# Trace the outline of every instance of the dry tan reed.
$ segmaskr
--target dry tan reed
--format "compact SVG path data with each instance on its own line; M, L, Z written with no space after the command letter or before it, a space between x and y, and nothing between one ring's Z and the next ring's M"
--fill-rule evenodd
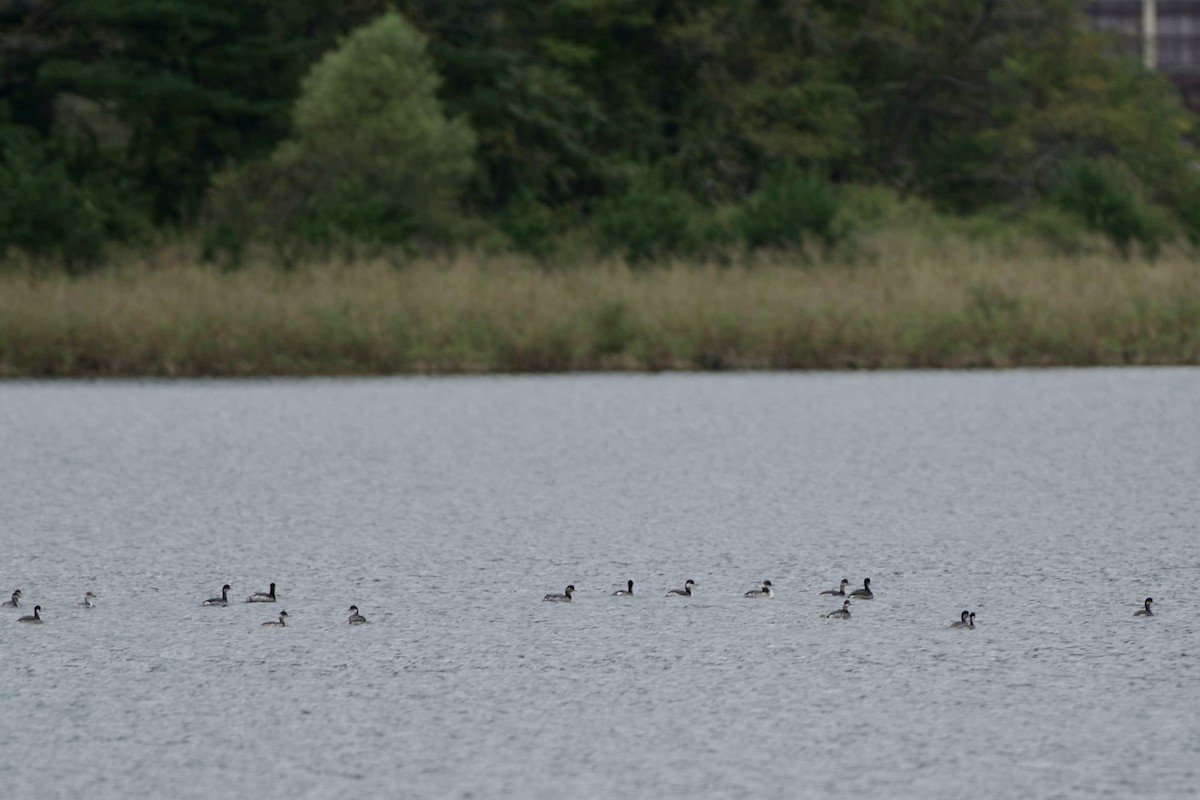
M398 268L385 262L329 263L288 272L258 266L231 273L185 261L113 268L86 277L0 273L0 376L180 376L348 374L427 372L707 369L807 369L1200 363L1200 264L1181 252L1148 262L1103 255L1019 257L963 247L934 256L900 249L870 259L870 267L828 263L801 267L784 260L727 266L672 263L636 273L619 264L547 269L505 257L424 260Z

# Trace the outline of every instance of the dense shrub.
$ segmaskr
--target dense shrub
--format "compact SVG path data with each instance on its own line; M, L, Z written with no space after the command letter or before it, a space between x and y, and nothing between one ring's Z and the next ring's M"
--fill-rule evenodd
M625 191L597 204L593 217L598 243L603 251L620 253L631 263L641 263L655 256L695 254L707 246L720 243L724 237L711 212L684 190L671 184L661 170L640 169L633 174Z
M1085 249L1088 237L1100 239L1095 233L1089 233L1088 227L1078 215L1053 204L1042 202L1029 209L1021 221L1020 229L1031 234L1057 251L1070 254L1079 253Z
M743 202L740 229L745 242L752 247L778 247L802 245L806 239L814 239L830 247L845 235L845 230L838 222L838 200L836 189L815 170L802 171L794 164L790 162L766 176L758 190Z
M1156 252L1161 242L1171 234L1171 221L1165 211L1150 204L1144 199L1134 178L1118 164L1107 160L1073 157L1065 163L1053 198L1059 206L1080 216L1089 228L1107 235L1119 249L1126 253L1134 242L1141 244L1150 254Z
M541 258L551 255L555 251L557 237L561 235L554 212L534 198L532 192L526 191L520 194L505 208L498 221L500 229L508 238L511 247L517 251Z
M1193 245L1200 245L1200 173L1193 169L1179 171L1172 186L1164 193L1168 195L1168 203L1180 225L1183 233Z
M31 255L59 259L73 271L85 269L101 255L105 242L111 239L128 239L139 226L136 204L128 202L115 187L96 176L79 180L71 176L65 161L37 139L34 133L16 126L0 126L0 257L7 248L17 248Z

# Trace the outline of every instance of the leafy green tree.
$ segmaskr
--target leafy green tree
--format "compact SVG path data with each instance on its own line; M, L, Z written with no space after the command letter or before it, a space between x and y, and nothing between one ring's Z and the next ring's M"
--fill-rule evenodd
M1069 168L1077 172L1079 157L1120 163L1130 179L1150 198L1170 203L1176 189L1193 181L1194 170L1185 168L1196 156L1189 139L1195 131L1195 118L1181 106L1176 89L1162 76L1145 71L1131 59L1115 57L1104 38L1088 32L1075 32L1053 52L1010 62L997 79L1024 85L1009 123L992 133L996 154L996 168L1010 185L1026 193L1052 193L1058 190L1062 173Z
M569 205L600 190L609 169L598 139L609 126L599 99L577 77L595 65L593 50L579 40L585 6L561 0L470 0L448 4L438 0L415 0L403 4L407 16L430 37L429 54L444 80L439 93L449 113L466 116L477 135L477 170L468 189L467 200L476 208L506 216L509 204Z
M455 201L459 188L470 171L475 137L463 118L447 119L436 96L440 80L425 54L425 39L399 15L391 12L350 35L336 50L326 55L305 78L294 111L294 140L284 157L297 157L342 173L359 175L380 191L398 193L397 201L419 215L423 209L443 210Z
M829 14L814 3L781 4L744 1L681 4L664 36L678 70L676 90L685 97L677 108L672 149L681 173L698 195L737 200L753 191L775 164L788 163L834 165L855 159L863 146L859 120L860 104L857 89L841 76L837 51L845 37Z
M848 172L862 181L881 181L932 197L947 208L968 212L999 202L1026 201L1051 191L1061 164L1074 154L1118 156L1142 179L1178 167L1186 157L1179 138L1188 131L1176 94L1163 78L1149 74L1090 29L1079 5L1072 0L888 0L855 7L843 6L837 17L848 33L842 73L862 99L860 118L867 146L860 165Z
M310 239L323 242L342 237L401 243L412 236L444 239L460 220L459 195L473 168L474 134L463 118L447 118L437 97L439 78L425 52L425 38L397 13L388 13L349 35L336 49L326 54L302 81L302 90L293 110L294 131L266 164L255 166L224 181L216 199L219 216L229 225L244 215L260 221L280 233L294 228Z
M841 74L855 88L861 100L860 122L865 146L860 162L846 166L851 177L868 182L881 181L913 191L931 194L955 209L979 206L978 198L991 198L990 188L1002 174L991 165L996 152L995 132L1006 127L1027 97L1030 87L999 79L1008 64L1045 51L1048 56L1060 50L1056 40L1069 28L1086 26L1072 0L1014 0L1000 4L990 0L883 0L859 6L831 3L844 39Z

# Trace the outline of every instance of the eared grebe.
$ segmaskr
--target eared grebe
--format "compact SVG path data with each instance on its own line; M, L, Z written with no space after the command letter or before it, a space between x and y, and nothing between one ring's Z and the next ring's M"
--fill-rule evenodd
M1135 612L1135 616L1154 616L1151 607L1154 601L1151 597L1146 597L1143 608Z
M823 591L818 594L823 595L827 595L845 597L847 592L845 590L849 583L848 579L843 578L837 588Z
M12 594L10 600L8 600L3 603L3 607L19 608L20 606L19 601L23 594L21 589L16 589Z
M614 597L615 596L633 596L633 581L628 579L627 584L627 588L622 590L618 590L612 593Z
M864 578L864 587L852 591L849 596L853 598L864 599L873 599L873 594L870 588L871 578Z
M224 584L221 591L221 596L210 598L202 602L201 606L226 606L228 603L227 595L231 588L228 584Z
M289 613L285 610L281 610L277 621L269 621L262 623L262 626L286 627L286 619Z
M849 619L851 615L849 610L850 600L844 600L842 608L831 612L825 615L826 618L845 619Z
M259 592L246 597L246 603L261 602L276 602L275 589L275 583L270 583L268 593Z
M96 604L95 603L96 595L90 591L86 591L82 602L77 605L88 608L94 608Z
M751 590L743 594L747 598L765 599L772 598L774 594L772 587L772 582L769 580L764 580L758 589Z
M349 608L350 614L348 619L349 625L358 625L367 624L366 618L359 613L358 607L353 605Z
M961 619L955 622L950 625L951 628L970 628L969 613L968 609L961 612Z
M40 613L41 609L40 605L36 605L33 610L33 614L31 615L23 616L18 619L18 622L25 623L33 623L40 624L42 621L40 617Z
M968 625L969 629L975 629L975 616L976 616L975 612L970 612L968 621Z
M555 602L572 602L572 595L575 590L574 585L568 585L563 594L552 593L546 594L543 599L544 601Z
M685 584L683 589L673 589L668 592L666 596L685 596L689 597L692 596L692 589L696 584L694 580L688 579Z

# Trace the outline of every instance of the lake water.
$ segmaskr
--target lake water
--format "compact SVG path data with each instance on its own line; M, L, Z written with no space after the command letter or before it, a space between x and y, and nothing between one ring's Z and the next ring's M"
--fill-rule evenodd
M624 375L233 382L13 382L0 384L0 595L22 588L25 610L0 609L0 649L4 663L0 781L4 798L437 798L1018 797L1194 797L1200 780L1200 369L1132 369L943 373ZM869 575L877 598L853 604L848 622L822 617L841 603L817 594L845 576L857 586ZM275 606L239 602L274 581L281 601ZM237 602L224 609L199 607L227 581ZM769 577L778 592L773 600L744 600L742 593ZM948 629L963 608L978 613L975 631ZM578 588L573 605L541 602L571 582ZM698 586L689 600L662 596L691 577ZM43 606L44 625L15 623L35 603ZM289 628L262 628L281 608L290 612ZM1156 598L1154 618L1133 617L1146 595ZM100 596L96 609L76 607L86 589ZM371 624L345 624L352 603ZM634 598L610 596L632 578Z

